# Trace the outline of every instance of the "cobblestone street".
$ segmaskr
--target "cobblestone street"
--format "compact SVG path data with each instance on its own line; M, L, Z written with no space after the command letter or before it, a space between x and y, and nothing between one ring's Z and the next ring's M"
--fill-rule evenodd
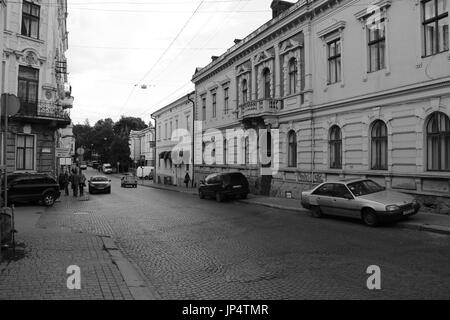
M232 202L218 203L211 200L201 200L192 195L154 189L140 186L136 189L121 189L119 179L113 178L113 195L91 195L89 201L70 201L57 204L54 208L48 209L38 222L40 226L69 228L83 234L112 236L128 259L138 266L148 283L162 299L362 299L423 299L448 298L450 290L450 272L447 267L450 261L450 245L448 236L401 229L393 226L371 229L356 221L329 218L317 220L303 214ZM382 290L374 292L366 289L366 268L371 265L379 265L382 271Z
M107 251L103 250L103 240L93 233L73 233L70 228L61 228L53 222L68 216L61 208L61 202L53 210L37 207L21 207L17 209L16 227L19 232L17 238L18 245L15 258L3 262L0 266L0 300L7 299L19 300L54 299L97 300L127 300L133 298L117 267L113 263ZM81 270L81 290L68 290L67 285L67 280L70 275L66 273L68 266L79 266ZM70 199L75 203L79 201Z

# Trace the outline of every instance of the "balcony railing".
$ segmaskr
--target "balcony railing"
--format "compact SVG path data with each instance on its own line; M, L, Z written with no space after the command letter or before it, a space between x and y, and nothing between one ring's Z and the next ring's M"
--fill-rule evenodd
M70 121L70 117L68 113L60 106L55 104L55 102L39 100L38 101L34 101L20 100L21 108L16 116L26 117L43 118L47 118L61 120Z
M282 100L272 99L261 99L259 100L253 100L245 103L239 106L238 111L238 118L254 117L277 114L282 108Z

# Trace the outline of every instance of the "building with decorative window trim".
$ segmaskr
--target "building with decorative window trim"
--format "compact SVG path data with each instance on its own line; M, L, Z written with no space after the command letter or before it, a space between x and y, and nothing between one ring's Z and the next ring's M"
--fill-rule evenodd
M68 81L67 62L65 53L68 49L68 34L66 22L67 16L67 0L57 0L53 6L38 0L25 0L23 1L1 1L1 46L2 58L0 82L1 92L16 95L20 101L20 108L18 113L10 118L9 132L7 138L7 161L6 166L8 172L41 172L57 175L60 164L56 155L56 149L59 145L61 137L58 130L72 124L68 110L73 107L73 99Z
M196 87L197 106L205 105L203 110L196 108L194 117L202 123L202 132L215 128L222 132L242 129L279 129L279 171L270 177L260 177L259 165L237 164L197 164L195 168L197 181L214 172L238 170L249 176L252 192L283 197L288 193L299 199L301 192L323 181L359 177L370 178L389 188L414 194L424 199L437 196L447 201L450 196L450 144L448 120L450 116L450 65L448 21L450 2L433 0L403 1L382 0L369 5L363 0L300 1L291 4L281 1L272 1L273 18L233 46L206 66L197 69L192 79ZM234 112L225 114L221 97L224 88L229 88L229 106ZM217 95L216 116L212 118L211 99L212 91ZM297 60L297 77L293 77L289 65L292 58ZM215 157L224 158L223 150L215 150ZM202 146L196 143L196 153L202 152ZM292 132L296 133L296 141L292 142ZM289 163L289 159L296 161L296 167ZM245 148L245 143L240 143L238 148ZM227 152L234 147L226 146Z

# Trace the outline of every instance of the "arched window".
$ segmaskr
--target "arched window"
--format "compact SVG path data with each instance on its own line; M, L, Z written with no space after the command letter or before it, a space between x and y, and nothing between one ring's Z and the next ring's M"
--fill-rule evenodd
M292 58L289 62L289 93L291 94L295 94L297 91L298 68L298 67L296 58Z
M263 73L264 89L264 98L266 99L270 99L271 97L271 73L269 69L267 68L266 68Z
M372 170L388 170L388 141L387 126L382 120L378 120L373 123L371 133L371 158Z
M431 116L427 124L427 155L428 171L450 171L450 118L445 114L441 112L434 112Z
M288 134L288 167L292 167L296 168L297 166L297 136L295 131L291 130Z
M342 136L340 127L336 125L330 129L330 138L329 142L330 150L330 168L333 169L342 169Z
M245 78L242 82L242 93L243 103L246 103L248 100L248 84L246 79Z

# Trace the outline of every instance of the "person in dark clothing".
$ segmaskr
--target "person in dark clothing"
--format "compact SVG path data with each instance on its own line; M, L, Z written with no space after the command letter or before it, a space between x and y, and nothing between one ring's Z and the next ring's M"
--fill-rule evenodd
M80 169L79 176L80 179L79 184L80 196L83 197L84 195L84 189L86 181L86 178L83 172Z
M186 188L189 188L189 183L191 180L191 179L188 172L187 172L184 179L184 182L186 186Z
M63 169L61 167L61 171L58 178L58 182L60 187L60 190L64 190L65 186L65 173Z
M69 182L70 184L71 177L68 170L66 169L64 173L64 185L65 195L68 196L69 196Z
M78 191L80 183L80 176L78 171L78 167L77 169L74 169L71 179L71 182L73 191L73 195L74 197L78 197Z

